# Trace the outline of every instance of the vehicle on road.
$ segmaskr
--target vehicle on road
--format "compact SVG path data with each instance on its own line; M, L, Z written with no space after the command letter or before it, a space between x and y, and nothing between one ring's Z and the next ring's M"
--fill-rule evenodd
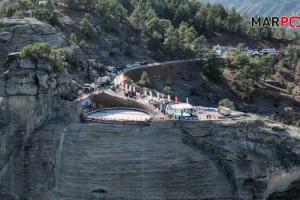
M125 68L125 66L117 66L116 68L117 70L121 70Z
M141 63L140 62L136 62L132 65L136 67L141 65Z
M149 63L146 61L141 61L141 65L147 65Z
M89 92L93 91L93 86L92 88L91 84L84 84L83 88L84 92Z
M266 54L277 55L278 54L276 50L277 49L263 49L259 52L261 56L262 55L268 55Z
M128 64L127 63L126 68L132 68L134 66L132 64Z
M110 73L112 76L116 76L117 75L117 71L118 70L114 69L110 71Z

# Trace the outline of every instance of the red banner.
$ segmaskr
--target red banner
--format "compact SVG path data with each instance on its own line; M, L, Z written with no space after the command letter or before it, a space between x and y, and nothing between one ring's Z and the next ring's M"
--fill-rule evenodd
M178 103L178 98L179 97L175 96L175 103Z

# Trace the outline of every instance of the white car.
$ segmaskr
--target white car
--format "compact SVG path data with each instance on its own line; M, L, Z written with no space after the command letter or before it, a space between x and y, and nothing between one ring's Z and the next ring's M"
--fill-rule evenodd
M126 68L132 68L134 66L132 64L128 64L127 63Z
M140 62L136 62L132 65L136 67L141 65L141 63Z
M106 71L110 72L116 70L116 67L112 66L107 66L106 69Z

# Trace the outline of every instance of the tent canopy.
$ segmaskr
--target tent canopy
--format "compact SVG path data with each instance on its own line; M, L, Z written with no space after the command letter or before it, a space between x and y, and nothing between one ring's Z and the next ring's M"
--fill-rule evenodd
M189 109L193 108L194 107L190 104L186 103L182 103L180 104L176 104L170 105L170 109L178 110Z

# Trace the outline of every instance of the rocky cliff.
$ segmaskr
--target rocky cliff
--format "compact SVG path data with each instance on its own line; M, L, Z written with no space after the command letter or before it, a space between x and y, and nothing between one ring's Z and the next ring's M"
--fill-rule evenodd
M69 73L67 69L54 70L48 62L40 61L34 64L28 59L14 60L3 66L5 58L0 60L0 199L58 199L62 200L79 199L298 199L300 186L299 155L300 151L299 130L262 122L258 117L247 116L243 119L234 119L217 122L187 122L155 121L149 126L121 126L77 123L80 110L79 104L62 101L59 95L78 91L79 85ZM4 58L11 52L18 51L25 45L40 41L45 41L57 46L66 46L64 36L53 27L43 22L29 19L3 19L1 23L0 44L0 57ZM122 100L118 98L111 98L107 96L99 96L99 105L106 103L114 104ZM75 56L84 56L79 49ZM125 104L135 105L130 101L121 101Z
M9 168L15 153L18 149L30 136L32 131L50 121L59 119L61 121L78 121L80 110L80 104L65 102L60 99L60 94L63 94L78 91L80 85L72 79L66 69L54 70L50 64L46 62L40 62L35 65L30 60L24 59L19 60L15 60L2 67L0 78L0 153L0 180L2 180L2 176L6 173Z
M299 195L300 170L299 165L299 133L296 129L286 130L274 125L268 125L256 119L248 120L239 123L233 122L171 122L155 121L149 126L144 127L136 126L119 126L96 124L50 124L36 131L15 153L9 169L2 177L0 195L6 199L153 199L278 199L282 196L286 199L297 199Z

